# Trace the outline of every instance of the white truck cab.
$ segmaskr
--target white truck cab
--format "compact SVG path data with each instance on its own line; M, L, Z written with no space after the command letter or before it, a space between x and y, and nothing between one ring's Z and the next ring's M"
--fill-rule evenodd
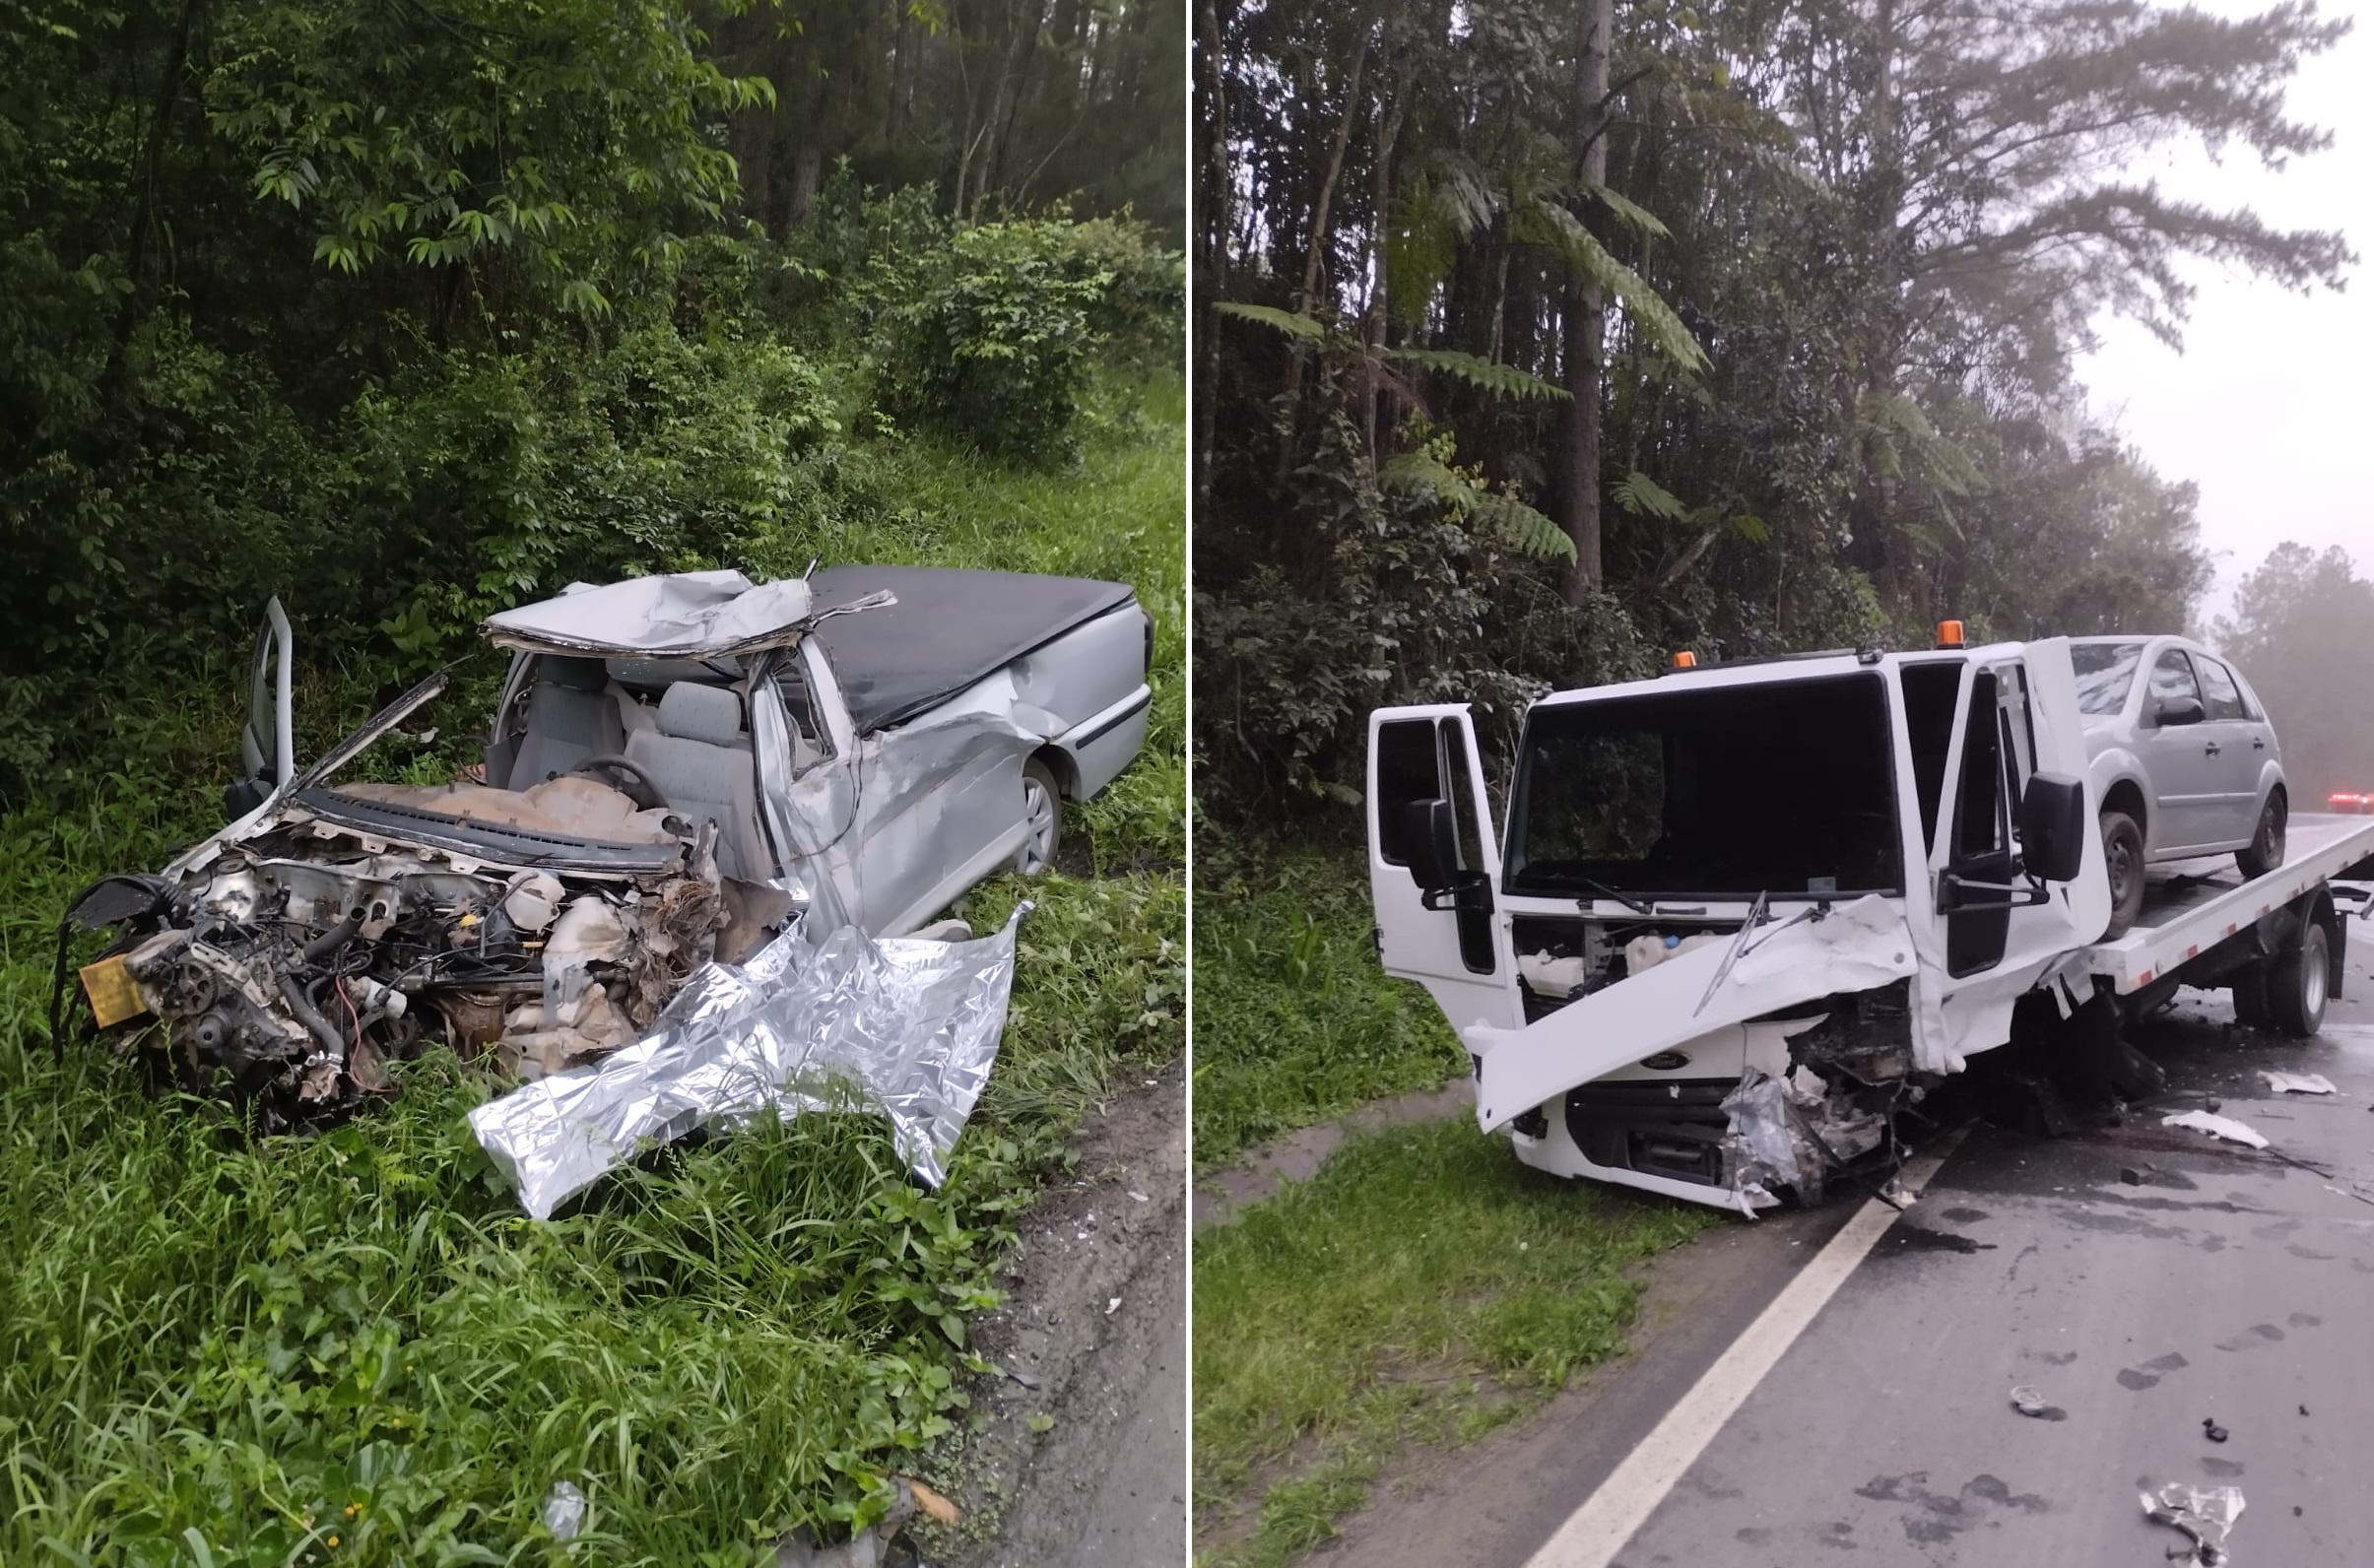
M2012 1039L2014 1009L2043 988L2066 1019L2092 1000L2172 983L2183 964L2239 950L2212 938L2158 970L2128 950L2115 976L2094 959L2112 908L2067 638L1964 648L1958 622L1945 622L1935 650L1831 652L1701 667L1684 654L1661 677L1547 695L1527 711L1497 834L1468 708L1448 705L1378 709L1371 717L1366 800L1372 899L1384 969L1425 985L1471 1054L1481 1127L1507 1133L1526 1164L1751 1211L1775 1201L1775 1187L1815 1198L1826 1175L1894 1159L1896 1114L1969 1058ZM2321 925L2319 1008L2338 975L2341 932L2322 879L2341 865L2337 847L2312 866L2298 860L2284 906L2227 924L2268 949ZM2193 906L2177 931L2143 922L2123 948L2193 935L2205 918Z

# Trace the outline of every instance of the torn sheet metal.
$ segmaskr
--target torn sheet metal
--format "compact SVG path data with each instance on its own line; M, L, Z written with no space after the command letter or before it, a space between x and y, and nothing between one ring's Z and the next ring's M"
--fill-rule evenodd
M2338 1092L2337 1088L2325 1076L2313 1074L2298 1074L2262 1070L2261 1075L2271 1093L2296 1093L2320 1095L2332 1095Z
M2155 1492L2146 1491L2140 1494L2142 1508L2149 1521L2181 1531L2194 1544L2188 1553L2170 1547L2168 1557L2200 1564L2205 1568L2217 1568L2231 1561L2224 1541L2247 1503L2237 1486L2203 1487L2171 1482Z
M1788 1078L1775 1078L1751 1065L1720 1105L1730 1119L1725 1141L1725 1170L1733 1191L1745 1195L1786 1185L1804 1205L1819 1204L1828 1175L1878 1147L1887 1135L1884 1116L1856 1107L1850 1096L1833 1093L1818 1078L1801 1068ZM1743 1201L1742 1209L1753 1218L1753 1208Z
M2198 1131L2219 1139L2245 1144L2254 1148L2267 1148L2270 1141L2248 1125L2237 1120L2201 1110L2163 1116L2161 1125Z
M919 1179L936 1186L946 1177L946 1162L995 1062L1013 980L1017 926L1030 906L1025 901L998 934L971 942L877 941L846 925L812 941L803 921L741 965L710 964L697 972L662 1013L652 1033L593 1067L539 1080L475 1109L469 1118L479 1142L518 1186L523 1209L539 1219L651 1143L666 1143L699 1128L726 1129L770 1113L785 1119L839 1104L850 1087L890 1117L900 1153Z
M822 618L894 605L895 597L885 591L820 609L805 578L754 584L739 571L727 569L645 576L604 585L573 584L557 597L498 613L485 621L481 629L492 643L524 651L670 659L732 657L794 643Z
M1814 906L1755 930L1746 942L1711 945L1664 961L1646 973L1605 987L1517 1031L1471 1024L1462 1037L1481 1061L1478 1084L1478 1122L1487 1133L1579 1084L1721 1028L1833 995L1876 989L1914 974L1915 952L1901 913L1883 897L1869 894L1814 918Z

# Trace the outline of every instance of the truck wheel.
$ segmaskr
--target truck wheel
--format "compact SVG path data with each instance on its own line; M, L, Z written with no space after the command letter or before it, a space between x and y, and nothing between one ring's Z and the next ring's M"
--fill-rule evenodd
M2312 921L2305 923L2298 942L2286 947L2270 969L2267 985L2269 1005L2277 1030L2287 1035L2303 1038L2315 1035L2320 1028L2328 998L2328 937L2322 925Z
M2103 940L2115 939L2124 935L2141 915L2145 889L2145 855L2143 831L2133 817L2118 811L2103 811L2099 818L2113 910Z
M2237 866L2245 878L2257 878L2278 868L2284 861L2287 809L2283 794L2278 790L2271 792L2261 814L2251 844L2236 853Z
M1053 866L1061 832L1062 799L1060 786L1052 770L1035 756L1025 762L1022 772L1024 818L1029 833L1013 861L1015 871L1029 878L1042 875Z

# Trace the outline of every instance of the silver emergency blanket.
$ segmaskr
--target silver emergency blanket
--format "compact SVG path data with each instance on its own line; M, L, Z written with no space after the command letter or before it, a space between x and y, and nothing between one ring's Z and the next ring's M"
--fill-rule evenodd
M499 645L536 650L671 658L727 656L796 639L811 614L814 599L807 581L793 578L756 586L740 571L728 569L647 576L600 586L574 584L557 597L498 613L484 622L484 634Z
M525 1211L539 1219L651 1143L667 1143L698 1128L728 1130L771 1113L784 1119L847 1105L853 1094L890 1119L898 1151L917 1177L936 1187L945 1179L947 1159L989 1076L999 1046L1014 975L1017 926L1031 905L1024 901L1000 933L973 941L875 940L846 925L812 941L801 921L741 965L711 963L695 973L642 1038L594 1066L538 1080L477 1108L469 1118L479 1143L517 1185Z

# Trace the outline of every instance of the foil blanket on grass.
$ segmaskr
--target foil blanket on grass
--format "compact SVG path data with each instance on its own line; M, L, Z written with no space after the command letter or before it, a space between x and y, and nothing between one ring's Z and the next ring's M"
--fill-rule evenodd
M531 1082L471 1112L476 1139L517 1185L524 1209L539 1220L649 1143L669 1143L700 1128L725 1130L769 1114L785 1118L846 1104L852 1091L890 1118L900 1154L918 1178L936 1187L946 1178L946 1161L995 1063L1011 991L1019 921L1031 905L1024 901L999 933L973 941L875 940L846 925L815 941L797 924L740 965L711 963L692 977L643 1037L591 1067Z

